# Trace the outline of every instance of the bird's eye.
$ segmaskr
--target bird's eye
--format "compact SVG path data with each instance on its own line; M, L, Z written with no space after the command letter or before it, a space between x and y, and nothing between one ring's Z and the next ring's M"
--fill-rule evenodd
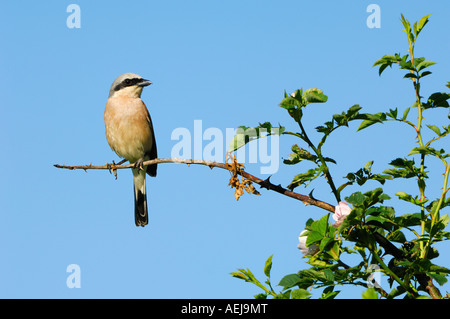
M130 79L126 79L125 78L124 83L127 85L131 84L131 80Z

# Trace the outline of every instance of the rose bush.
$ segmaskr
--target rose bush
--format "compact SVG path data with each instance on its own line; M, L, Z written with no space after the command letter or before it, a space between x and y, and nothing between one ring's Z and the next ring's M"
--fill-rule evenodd
M428 21L429 15L412 24L401 15L401 19L408 42L407 54L388 54L374 62L380 75L389 67L396 65L406 72L403 77L412 83L415 103L401 112L397 108L373 114L361 113L362 107L354 105L340 114L333 115L331 120L315 128L323 136L316 144L311 140L302 123L303 113L307 111L309 104L327 102L328 98L320 89L297 90L291 94L285 94L280 106L288 112L298 126L298 132L288 130L280 126L279 135L295 136L306 148L293 144L291 156L283 162L289 166L309 161L315 167L295 176L287 187L292 190L300 186L308 186L317 178L325 178L336 201L337 205L319 220L309 219L299 237L298 247L311 267L283 277L279 283L282 288L281 292L275 292L271 285L270 271L272 267L272 256L266 261L264 272L267 277L266 286L258 281L250 270L241 269L231 275L260 286L264 292L254 297L259 298L311 298L310 289L323 289L321 298L334 298L340 292L334 290L336 286L357 285L368 289L362 294L364 298L393 298L398 297L411 298L428 297L437 299L444 297L437 286L446 283L450 270L433 262L439 253L434 244L450 239L450 233L445 230L449 222L449 216L442 213L450 204L448 179L450 172L450 154L442 148L435 148L436 142L450 135L449 118L441 117L444 125L435 123L425 124L424 112L436 112L449 109L450 93L436 92L424 99L421 92L422 79L432 73L428 68L436 63L414 55L416 40ZM405 157L393 159L381 174L372 173L372 160L356 172L349 172L343 185L337 185L328 163L336 164L335 160L324 155L323 147L328 137L341 127L346 127L353 121L360 121L358 131L378 123L391 122L403 125L413 130L417 144ZM365 192L354 192L345 197L345 203L341 198L349 185L364 185L369 181L375 181L383 185L391 179L417 185L417 196L401 191L394 195L409 205L410 211L399 215L395 208L384 204L392 198L381 187ZM442 179L434 182L442 185L438 194L425 189L430 176L425 165L430 159L442 164ZM373 269L378 269L387 279L390 289L385 289L370 276ZM347 254L358 257L360 261L348 265L342 261ZM427 141L423 131L425 126L435 134ZM411 109L416 109L415 121L408 118ZM265 122L263 127L273 127L269 122ZM329 222L331 212L334 223ZM446 86L450 89L450 81Z

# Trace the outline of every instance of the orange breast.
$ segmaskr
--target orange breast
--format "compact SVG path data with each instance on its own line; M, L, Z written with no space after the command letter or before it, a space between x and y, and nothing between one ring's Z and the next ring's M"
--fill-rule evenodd
M108 98L105 110L104 116L107 140L110 146L120 157L124 157L132 163L143 157L145 153L150 151L153 139L150 126L150 122L148 110L143 102L140 98L132 98L119 96Z

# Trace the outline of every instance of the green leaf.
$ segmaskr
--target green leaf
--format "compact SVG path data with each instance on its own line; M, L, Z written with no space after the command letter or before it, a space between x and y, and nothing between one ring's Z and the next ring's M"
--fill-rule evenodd
M238 127L236 131L236 135L230 143L228 152L233 152L237 150L248 143L254 140L272 135L278 135L282 134L286 129L280 125L279 127L273 127L270 122L266 122L262 124L260 122L258 127L250 127L242 126Z
M448 224L450 220L449 216L447 215L449 214L444 214L446 215L442 215L439 220L439 222L443 224L443 228L445 228Z
M335 278L334 273L334 271L330 269L325 269L322 271L324 279L322 281L334 282Z
M250 132L249 130L247 134L243 134L239 133L234 137L230 143L229 149L230 153L240 148L249 142L251 137L257 136L256 135L256 131L251 131L251 135ZM240 128L242 130L247 132L247 129L251 129L244 126L242 126L238 128L238 133Z
M415 71L415 67L413 65L410 60L402 59L399 63L400 69L404 69L412 71Z
M310 230L310 232L307 237L306 244L307 248L308 247L315 243L322 241L323 238L327 236L329 214L324 215L320 220L312 222L308 227L308 230ZM327 241L322 245L321 243L320 247L324 248L323 247L329 242Z
M247 268L246 270L242 269L237 269L239 270L247 276L248 280L249 281L255 283L259 282L250 270L250 269Z
M297 107L299 107L303 106L299 101L292 97L289 96L285 98L280 102L280 107L284 108L288 110L293 110Z
M444 285L448 281L445 275L443 275L436 273L430 272L426 272L426 274L433 278L440 286Z
M419 74L419 78L422 78L428 75L432 74L433 73L429 71L425 71Z
M408 20L401 14L401 21L405 29L402 30L407 34L409 42L412 43L414 43L415 39L414 36L411 31L411 26Z
M413 66L416 68L418 67L418 65L425 61L425 58L423 57L416 57L414 60ZM412 71L416 71L415 69Z
M405 74L404 78L417 78L417 75L413 73L409 73Z
M431 94L426 103L423 104L425 108L433 108L440 107L449 108L449 104L446 100L450 99L450 94L448 93L441 92L438 92Z
M280 293L275 296L274 295L274 299L290 299L291 290L287 290L287 291Z
M407 108L404 112L402 118L402 119L404 122L407 118L408 114L410 110L410 108Z
M426 229L429 233L431 238L432 237L436 236L438 240L441 240L441 238L446 236L445 234L441 234L441 233L445 228L448 224L449 220L449 216L446 214L442 216L441 216L439 220L431 227L431 221L427 221L426 225L425 226Z
M364 114L359 114L359 110L363 108L358 105L353 105L353 106L349 108L346 112L342 112L341 114L334 114L331 123L336 123L338 127L343 126L347 126L348 128L348 123L353 120L362 119L366 118ZM331 128L334 128L334 125L331 125Z
M429 21L428 18L429 18L431 14L428 14L420 19L417 25L416 32L416 37L417 37L423 28L428 22Z
M410 169L415 168L414 164L415 164L414 160L409 160L402 158L397 158L393 160L388 164L395 167L404 168L408 168Z
M378 294L374 288L369 288L362 293L362 298L365 299L378 299Z
M381 76L381 75L385 69L389 66L390 67L392 66L392 62L387 62L389 63L382 64L379 68L379 76Z
M381 188L376 188L376 189L368 191L363 194L365 196L364 203L365 207L367 208L374 205L378 203L383 203L384 200L389 200L390 198L388 195L383 193L383 189Z
M230 273L233 277L247 281L248 281L248 277L244 274L240 272L234 272Z
M438 273L443 273L450 274L450 269L449 269L445 267L440 266L432 264L429 269L431 271Z
M320 142L318 146L319 150L324 143L327 137L336 129L340 127L344 126L348 127L348 123L353 120L364 119L364 115L359 115L359 110L361 110L360 106L356 104L350 107L347 111L340 114L334 114L331 121L324 122L324 125L316 127L317 131L324 134L324 136Z
M301 289L296 289L291 291L291 299L310 299L311 297L311 293L306 290L307 289L303 289L299 288Z
M323 239L324 235L316 231L311 231L309 235L307 237L306 246L308 247L315 243L320 241Z
M405 214L394 218L394 222L400 226L401 227L406 227L417 226L421 224L421 213L416 213L412 214Z
M361 208L353 208L351 212L344 220L338 229L338 233L342 233L343 231L349 227L357 224L361 222L362 217L364 214L364 210Z
M324 133L326 135L330 134L331 132L334 128L334 122L332 121L328 121L324 123L326 125L322 126L319 126L315 128L319 133Z
M327 101L328 97L324 94L323 94L321 90L317 88L312 88L305 90L302 96L303 100L306 100L308 104L309 103L323 103Z
M322 166L321 167L313 169L309 169L307 172L296 175L292 181L287 187L291 191L295 188L301 185L303 185L306 187L309 183L320 175L323 169Z
M350 203L354 205L352 206L362 206L364 202L364 195L360 192L355 192L345 199Z
M300 89L289 95L285 92L285 96L283 100L280 103L280 107L282 107L288 110L293 110L298 108L298 109L306 105L306 101L303 100L302 96L303 92L302 89Z
M406 169L387 169L382 172L385 174L387 174L393 177L394 178L409 178L416 177L416 174L411 172Z
M292 287L298 284L301 280L301 278L296 274L291 274L284 276L280 281L278 285L284 287L284 289L287 289Z
M311 230L317 232L323 236L324 236L327 234L328 226L329 213L325 215L319 220L314 222L310 225Z
M329 243L333 241L333 239L329 237L324 237L321 241L319 247L320 250L323 251Z
M329 286L324 289L320 298L321 299L334 299L340 291L332 291L334 290L334 286Z
M381 123L386 120L386 114L384 113L379 113L375 114L360 114L358 118L360 119L364 119L364 121L362 122L357 130L358 131L359 131L368 127L376 123Z
M429 154L431 153L429 148L425 146L421 146L417 147L414 147L408 154L408 156L412 155L423 154Z
M339 192L340 191L345 187L348 185L352 185L355 181L360 186L364 185L368 180L375 180L381 183L382 184L384 184L386 179L392 179L392 177L388 175L372 174L371 172L371 168L373 164L373 161L370 161L365 164L363 168L359 169L357 172L353 173L348 173L345 177L350 181L339 188Z
M393 63L399 63L397 62L401 59L400 58L399 54L394 55L386 55L379 59L374 63L373 67L379 65L379 75L383 74L382 73L388 66L391 67Z
M398 55L394 56L395 55L384 55L384 56L376 61L373 66L382 65L388 62L396 62L398 59Z
M418 196L413 196L404 192L397 192L395 195L399 197L399 199L412 203L419 206L428 201L428 199L423 200L425 201L420 201L420 199L418 199Z
M273 255L272 255L266 260L264 268L264 272L267 277L270 277L270 274L272 266L272 259Z
M441 134L440 130L437 126L433 125L427 125L428 129L429 128L439 136L441 136Z
M419 146L421 147L416 147L412 149L408 155L425 154L429 155L433 155L439 158L444 158L446 157L446 153L444 149L438 150L437 150L433 148L424 146Z
M415 36L417 37L418 32L417 27L417 22L414 22L413 27L413 31Z
M326 253L332 257L332 259L337 260L335 261L339 260L340 254L340 246L338 241L333 241L333 244L331 245L326 249L325 250Z
M393 111L391 108L389 113L386 113L386 115L394 119L398 118L397 117L398 111L396 107Z
M234 272L230 273L233 277L244 280L244 281L252 283L259 287L268 293L269 293L269 291L262 283L258 281L251 271L247 268L246 270L242 269L237 269L241 272Z
M419 72L424 69L432 65L436 64L435 62L426 60L422 62L417 66L417 72Z
M311 161L315 163L316 163L318 158L316 155L312 155L311 153L295 144L294 144L291 149L293 153L291 153L289 158L283 161L284 164L291 165L296 164L304 160Z
M407 240L404 234L404 233L399 230L395 230L397 231L392 232L386 237L388 240L404 244Z

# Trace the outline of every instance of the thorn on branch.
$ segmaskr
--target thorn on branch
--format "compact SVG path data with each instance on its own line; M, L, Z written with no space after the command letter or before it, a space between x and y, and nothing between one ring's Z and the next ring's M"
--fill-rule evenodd
M244 171L244 165L238 163L233 154L226 153L225 163L188 159L166 158L168 159L159 158L143 162L144 166L160 163L183 163L189 166L192 164L203 165L212 168L216 167L227 170L232 174L229 184L232 188L236 188L235 195L236 200L243 195L244 190L252 194L261 195L254 187L253 183L259 184L263 188L280 193L281 194L293 198L302 202L306 205L312 205L331 212L335 212L335 206L316 199L312 197L312 192L309 196L300 194L284 188L280 185L275 185L270 182L270 176L265 181ZM113 160L112 164L108 164L101 166L96 166L91 164L87 165L70 166L54 164L56 168L68 169L72 170L83 169L83 170L92 169L109 170L110 174L112 171L117 180L117 169L129 169L134 167L133 164L129 164L121 165L126 161L125 159L116 164ZM243 178L240 181L239 177Z
M269 177L259 183L259 186L260 184L261 188L264 188L268 190L272 190L280 193L284 193L285 189L280 185L282 184L275 185L272 183L270 181L271 176L269 176Z
M270 190L270 185L272 185L270 181L271 176L268 177L260 183L260 187L263 188L268 189L266 190Z

